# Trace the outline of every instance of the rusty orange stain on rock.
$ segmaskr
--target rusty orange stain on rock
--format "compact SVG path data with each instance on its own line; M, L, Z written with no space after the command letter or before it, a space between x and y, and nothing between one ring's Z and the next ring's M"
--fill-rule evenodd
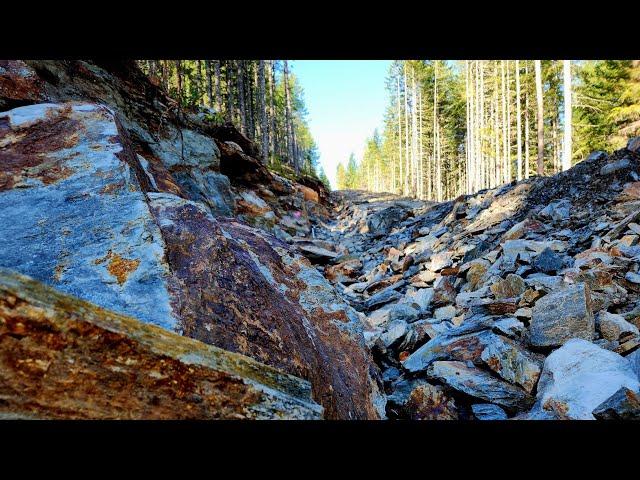
M115 277L119 285L125 283L129 275L137 269L141 261L137 259L128 259L123 257L116 253L115 255L110 249L106 256L95 260L94 264L98 265L108 260L107 270L111 275Z

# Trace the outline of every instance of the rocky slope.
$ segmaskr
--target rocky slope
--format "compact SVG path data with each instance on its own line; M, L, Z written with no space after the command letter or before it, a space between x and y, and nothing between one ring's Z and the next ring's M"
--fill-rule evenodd
M383 374L389 418L421 419L559 419L640 418L640 330L640 141L636 138L624 149L609 155L600 151L568 171L553 177L529 179L438 205L364 192L334 192L338 204L333 221L320 223L315 231L322 245L334 245L334 255L323 268L326 277L335 284L344 299L359 311L366 328L365 337Z
M4 61L0 63L0 103L6 110L0 114L0 220L5 227L0 234L0 266L30 277L90 303L223 349L249 356L261 363L311 382L312 399L324 408L324 418L358 419L384 417L384 399L380 391L379 372L365 346L362 324L354 311L297 249L281 240L292 240L292 234L310 232L309 214L323 215L325 208L319 201L327 193L310 179L295 183L270 173L259 158L255 145L230 126L211 126L198 112L181 112L130 63ZM13 389L14 365L9 361L0 373L0 389ZM60 314L91 322L81 304L70 302ZM0 335L0 349L7 358L15 358L11 331ZM47 404L50 398L40 398L37 403L46 415L59 410ZM77 416L102 418L106 412L90 408ZM12 317L3 311L0 320L6 328ZM40 379L61 374L62 370L52 369ZM9 414L16 402L0 403ZM217 415L200 409L202 418ZM253 403L248 403L244 415L249 416Z

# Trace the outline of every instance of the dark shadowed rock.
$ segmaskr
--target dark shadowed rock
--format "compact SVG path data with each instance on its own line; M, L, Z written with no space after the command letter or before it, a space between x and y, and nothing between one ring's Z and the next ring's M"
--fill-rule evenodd
M437 361L430 366L427 372L429 378L440 381L452 388L471 396L511 409L525 408L533 402L533 398L520 388L498 379L490 374L477 368L468 366L464 362L446 361Z
M400 380L393 385L393 392L388 398L387 409L396 416L414 420L453 420L459 418L454 400L447 395L441 387L432 385L422 379L411 379L409 380Z
M457 409L453 399L444 393L441 387L425 383L415 387L411 392L404 406L407 417L412 420L458 420L458 415Z
M540 347L551 347L560 345L572 338L592 339L595 331L595 324L591 306L591 301L589 291L585 284L576 284L576 285L555 291L537 301L533 308L530 329L530 338L532 345Z
M562 257L554 252L550 248L546 248L534 259L533 263L534 267L540 271L546 273L552 273L556 272L562 268L564 263Z
M63 294L28 277L0 268L0 413L22 418L68 419L319 419L323 410L312 401L309 383L243 356L211 346L103 309L84 301Z
M599 420L640 420L640 395L624 386L615 393L596 408L593 412L593 416Z

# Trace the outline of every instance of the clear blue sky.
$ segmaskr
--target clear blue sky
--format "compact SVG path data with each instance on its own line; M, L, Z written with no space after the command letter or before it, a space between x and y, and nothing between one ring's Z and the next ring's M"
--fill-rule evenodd
M320 161L334 188L337 164L342 161L345 165L351 152L355 154L358 161L362 159L365 141L377 127L382 134L383 118L387 100L385 88L385 80L391 61L337 60L297 60L291 62L292 70L302 85L311 133L317 144L320 154Z

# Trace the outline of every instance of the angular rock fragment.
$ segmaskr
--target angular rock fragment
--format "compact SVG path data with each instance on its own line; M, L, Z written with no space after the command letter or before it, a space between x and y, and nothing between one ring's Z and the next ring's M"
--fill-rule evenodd
M471 406L474 416L479 420L489 421L490 420L505 420L508 418L504 410L497 405L491 404L475 404Z
M493 403L511 410L526 408L533 402L533 398L520 388L503 381L477 368L468 366L464 362L448 361L436 361L427 371L428 378L440 381L452 388L473 397Z
M628 322L620 315L614 314L604 311L598 315L598 323L600 332L605 340L618 341L627 336L632 335L639 336L640 332L636 326Z
M599 420L640 420L640 395L624 386L615 393L601 404L592 412L594 417Z
M505 380L511 383L518 385L529 393L533 392L541 372L541 368L542 362L513 341L499 336L494 336L487 344L480 356L482 360L488 367Z
M573 338L592 339L595 331L595 322L591 307L591 301L588 288L583 284L579 284L550 293L537 301L533 308L530 326L530 338L531 344L537 347L551 347L560 346L568 340Z
M500 279L490 287L496 299L514 298L520 296L526 289L525 283L520 276L513 274L508 274L505 279Z
M446 395L441 387L432 385L428 383L424 383L413 388L408 398L403 407L407 418L411 420L458 420L458 412L454 401L450 396Z

